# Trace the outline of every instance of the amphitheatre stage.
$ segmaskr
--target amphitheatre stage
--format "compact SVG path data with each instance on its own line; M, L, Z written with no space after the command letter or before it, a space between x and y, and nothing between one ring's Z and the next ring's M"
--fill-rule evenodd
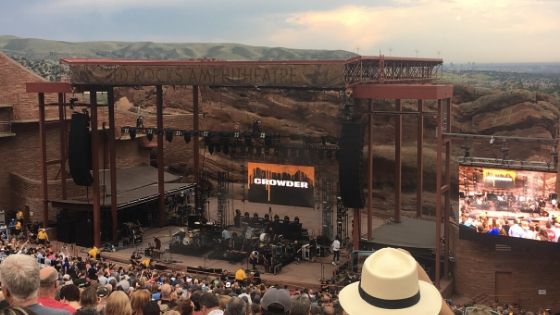
M262 265L256 266L261 275L261 279L267 283L275 283L281 285L287 285L295 287L314 288L319 288L322 279L329 280L332 276L335 268L331 263L332 256L325 257L315 257L313 262L305 261L298 263L293 262L283 267L277 275L265 273ZM156 267L164 266L168 269L175 270L189 271L189 268L207 268L227 270L231 275L240 268L249 268L246 258L238 263L231 263L225 260L207 259L208 253L201 256L193 256L171 253L166 250L160 259L155 260ZM167 227L147 229L144 234L144 240L142 244L113 252L102 252L101 256L106 259L122 263L130 263L130 257L135 250L143 251L156 236L162 241L162 249L168 249L172 234L182 229L177 226L167 226ZM345 262L345 255L341 255L341 263Z

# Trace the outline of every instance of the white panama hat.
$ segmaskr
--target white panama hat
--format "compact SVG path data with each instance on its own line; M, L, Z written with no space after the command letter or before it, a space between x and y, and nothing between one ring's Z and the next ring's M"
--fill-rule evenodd
M361 280L348 285L342 289L339 295L340 302L344 310L350 315L375 315L379 314L398 315L438 315L442 306L442 298L436 287L429 283L418 279L417 263L412 256L400 250L392 248L385 248L377 251L368 257L364 262L361 274Z

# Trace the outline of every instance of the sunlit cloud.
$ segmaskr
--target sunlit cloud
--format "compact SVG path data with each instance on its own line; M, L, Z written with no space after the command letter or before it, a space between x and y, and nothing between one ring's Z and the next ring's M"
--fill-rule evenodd
M487 61L539 59L551 61L558 60L558 56L554 51L560 50L560 45L556 37L560 29L560 17L556 8L560 9L558 3L526 0L454 0L428 0L418 1L398 0L399 5L389 5L381 7L355 6L349 5L330 10L319 10L294 13L286 18L286 27L275 30L269 38L269 42L282 42L289 46L326 48L351 50L366 54L387 54L391 51L404 55L414 55L419 51L425 57L434 57L439 53L453 60L466 61L477 59ZM537 47L541 50L533 51L532 47Z

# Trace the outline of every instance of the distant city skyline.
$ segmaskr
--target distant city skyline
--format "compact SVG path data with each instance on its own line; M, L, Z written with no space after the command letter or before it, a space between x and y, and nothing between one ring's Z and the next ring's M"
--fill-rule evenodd
M67 41L134 41L236 43L259 46L311 49L345 50L364 55L376 55L443 58L446 63L485 62L560 62L560 1L552 0L352 0L265 1L249 0L232 1L172 0L32 0L20 1L0 0L0 34Z

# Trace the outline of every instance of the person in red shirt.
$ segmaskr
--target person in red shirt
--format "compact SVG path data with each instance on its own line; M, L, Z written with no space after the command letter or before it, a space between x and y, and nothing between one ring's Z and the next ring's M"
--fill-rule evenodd
M55 298L58 286L58 274L55 268L50 266L46 266L40 270L40 285L38 295L38 303L46 307L58 309L66 311L73 315L76 311L75 309L68 305L58 301Z

